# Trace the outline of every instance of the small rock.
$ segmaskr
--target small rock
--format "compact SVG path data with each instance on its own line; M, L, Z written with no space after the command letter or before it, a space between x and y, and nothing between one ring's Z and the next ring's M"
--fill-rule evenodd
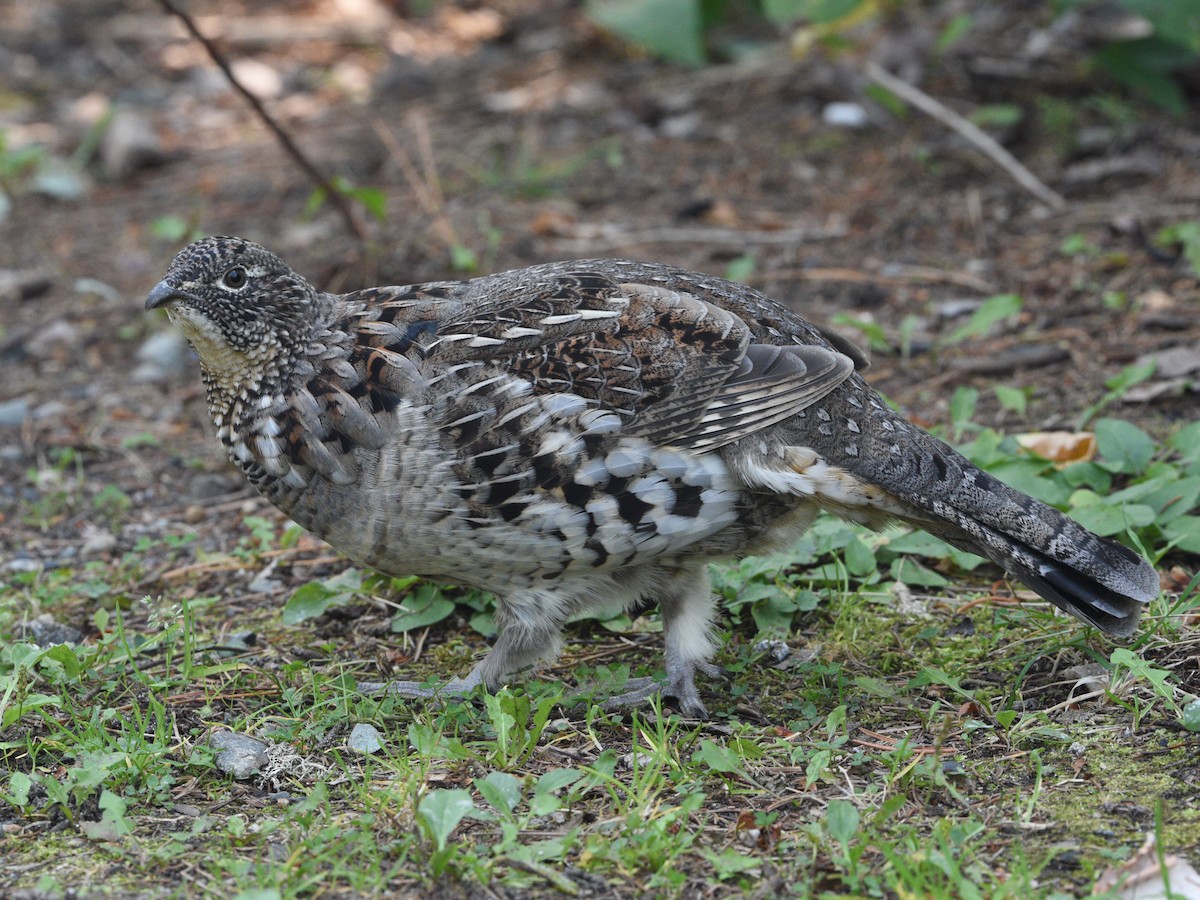
M233 62L231 68L238 81L251 93L261 99L274 99L280 96L283 90L283 81L281 77L272 67L255 59L243 58Z
M282 582L272 577L278 561L273 559L266 567L257 574L247 586L247 590L252 593L275 593L283 588Z
M29 412L29 400L23 396L0 402L0 427L19 427L23 425L25 419Z
M52 286L52 279L47 273L37 270L28 270L6 269L0 271L0 303L10 303L34 298L46 292Z
M83 342L79 329L68 320L60 318L52 322L45 327L36 331L27 341L27 348L35 356L58 358L68 355Z
M950 298L938 302L935 307L936 318L943 320L956 318L973 313L982 306L983 300L978 298Z
M253 631L244 631L229 635L222 639L221 643L222 649L231 650L246 650L257 645L257 634Z
M248 778L264 766L268 760L266 743L239 733L224 730L214 732L210 735L209 744L218 751L215 760L215 764L218 770L239 780Z
M1155 377L1165 379L1174 378L1191 374L1200 370L1200 345L1183 345L1156 351L1138 358L1136 365L1140 366L1152 360L1156 362Z
M200 501L228 494L236 488L235 483L225 476L209 473L200 473L190 480L187 492L190 499Z
M109 303L120 303L124 298L114 287L98 279L85 277L77 279L72 286L75 293L96 296Z
M100 142L100 156L105 170L113 180L123 180L136 171L161 164L165 157L161 142L152 124L141 111L128 107L120 107L114 113Z
M163 330L153 334L142 343L137 352L137 358L140 364L131 375L133 381L139 383L163 382L183 375L189 368L189 351L185 339L176 330Z
M694 111L665 117L660 122L659 129L664 137L683 140L695 136L703 122L703 115L698 111Z
M83 542L80 548L81 557L88 557L106 554L112 551L117 546L117 538L111 532L87 523L83 531Z
M769 655L776 662L782 662L791 656L792 651L786 641L775 639L764 639L756 643L754 647L755 652Z
M89 184L84 174L70 161L51 157L41 166L31 182L30 189L34 192L57 200L68 201L80 199L86 194Z
M187 507L184 512L183 517L185 523L193 525L197 524L205 519L205 512L203 507L197 504L192 504Z
M43 420L61 417L67 412L67 406L62 400L50 400L38 405L33 411L32 415L35 420Z
M371 754L379 752L384 747L382 735L371 725L359 722L352 730L347 740L347 747L353 752L364 754Z
M83 633L75 627L55 621L49 613L40 616L27 624L25 631L25 637L38 646L44 648L61 644L79 644L83 638Z
M652 763L652 757L648 754L631 752L621 756L618 760L618 768L632 770L635 766L642 768Z
M866 109L862 105L852 102L834 102L826 105L822 112L822 118L825 124L836 127L851 128L862 128L868 124L868 117Z

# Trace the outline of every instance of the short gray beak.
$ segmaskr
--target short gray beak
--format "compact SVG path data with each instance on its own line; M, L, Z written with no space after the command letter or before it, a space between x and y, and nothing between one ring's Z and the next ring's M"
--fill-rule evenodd
M145 309L149 310L159 308L166 305L173 300L185 296L173 286L166 281L161 281L150 292L145 303Z

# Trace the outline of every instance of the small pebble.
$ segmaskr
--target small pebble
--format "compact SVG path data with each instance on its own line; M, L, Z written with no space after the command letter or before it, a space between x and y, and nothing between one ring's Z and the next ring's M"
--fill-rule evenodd
M33 643L40 647L44 648L61 644L79 644L83 638L83 634L78 628L55 621L49 614L44 614L29 622L25 630L25 636Z
M237 779L249 778L267 763L267 744L251 737L231 731L224 730L213 732L209 738L209 744L218 751L215 760L216 769Z
M347 740L347 746L351 751L362 754L372 754L381 750L384 746L382 736L372 725L361 723L354 726Z
M123 180L136 171L161 164L165 157L162 144L152 123L140 110L128 107L120 107L114 112L100 143L100 157L106 172L115 180Z
M21 427L29 411L30 406L28 398L18 397L0 403L0 427Z
M107 554L117 547L117 537L108 531L91 525L85 525L83 535L83 543L79 551L83 557L89 557Z
M790 646L785 641L777 639L764 639L756 643L754 647L754 652L767 654L776 662L782 662L790 657L792 653Z
M868 116L864 107L857 103L849 102L834 102L826 105L822 112L823 121L830 126L849 128L862 128L868 124Z
M197 504L192 504L185 509L183 517L185 523L193 525L197 524L205 519L205 512L203 507Z
M190 356L186 341L179 333L173 330L163 330L153 334L144 341L137 351L138 365L130 376L135 383L152 383L168 381L175 377L185 374L190 368Z

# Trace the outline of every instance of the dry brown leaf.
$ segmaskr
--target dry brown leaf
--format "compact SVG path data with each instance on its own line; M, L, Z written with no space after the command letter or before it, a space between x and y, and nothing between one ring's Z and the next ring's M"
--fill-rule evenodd
M1019 445L1037 455L1061 465L1094 459L1096 451L1096 442L1094 432L1085 432L1052 431L1054 432L1035 432L1016 435L1016 439Z
M1118 866L1111 866L1103 872L1093 888L1093 895L1103 894L1116 889L1121 900L1165 900L1169 897L1179 900L1200 900L1200 875L1187 861L1168 853L1160 861L1154 833L1149 833L1141 847L1130 859Z

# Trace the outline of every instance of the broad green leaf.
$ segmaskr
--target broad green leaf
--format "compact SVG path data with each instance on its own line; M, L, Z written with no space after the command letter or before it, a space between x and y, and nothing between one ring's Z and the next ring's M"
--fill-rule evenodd
M1021 297L1015 294L1001 294L988 298L972 313L967 322L946 336L940 343L951 346L970 338L984 335L996 324L1019 313L1023 305Z
M1186 730L1193 732L1200 732L1200 699L1196 699L1187 704L1183 710L1180 719L1181 723Z
M834 799L829 802L826 811L825 821L830 837L842 845L843 849L847 847L857 832L860 821L860 815L858 809L848 801L840 799Z
M1129 474L1140 474L1149 463L1154 454L1155 448L1154 441L1143 431L1131 423L1121 420L1105 418L1097 421L1094 427L1099 453L1107 467L1113 470Z
M493 808L502 813L510 813L521 800L522 792L522 780L506 772L493 771L484 778L475 780L475 784L481 795Z
M436 585L424 583L414 592L405 597L401 604L401 608L392 619L391 628L392 632L405 632L429 626L445 619L454 612L455 603L444 596Z
M702 66L707 57L705 48L700 4L692 0L588 0L584 7L587 16L604 28L666 60L692 66Z
M1069 516L1086 528L1102 536L1109 536L1122 533L1130 528L1139 528L1151 524L1155 518L1155 512L1151 507L1140 504L1111 504L1101 498L1095 501L1072 506ZM1092 492L1077 492L1072 497L1073 505L1080 496Z
M443 850L450 835L465 816L472 812L475 808L469 792L461 789L435 789L419 801L418 816L426 827L438 850Z
M725 773L733 773L742 771L744 767L743 760L738 754L707 739L703 739L693 755L693 761L701 762L714 771Z
M761 867L764 862L753 856L747 855L733 848L727 848L718 853L710 849L702 848L700 852L713 868L714 872L720 881Z
M33 783L31 778L23 772L13 771L9 779L9 799L19 806L26 806L29 801L29 793Z
M298 624L308 619L319 617L332 607L345 605L362 586L362 572L351 567L327 579L306 583L295 590L285 605L282 615L284 624L291 625Z

